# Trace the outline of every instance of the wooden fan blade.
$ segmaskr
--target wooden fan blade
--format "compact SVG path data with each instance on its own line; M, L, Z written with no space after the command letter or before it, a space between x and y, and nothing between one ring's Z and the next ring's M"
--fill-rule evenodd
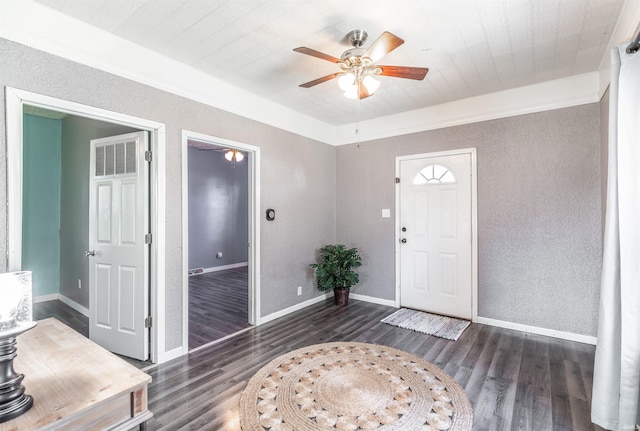
M402 78L418 80L423 80L429 70L428 68L411 67L395 66L386 66L378 65L377 67L383 71L378 75Z
M358 99L362 100L363 99L368 97L372 95L367 89L361 80L358 84Z
M300 85L299 86L304 88L308 88L317 85L335 78L341 74L339 73L333 73L335 74L328 75Z
M304 47L301 47L293 49L294 51L315 57L335 63L337 63L341 62L341 60L337 58L310 48Z
M368 57L372 60L373 64L374 63L404 43L404 40L386 31L366 50L363 56Z

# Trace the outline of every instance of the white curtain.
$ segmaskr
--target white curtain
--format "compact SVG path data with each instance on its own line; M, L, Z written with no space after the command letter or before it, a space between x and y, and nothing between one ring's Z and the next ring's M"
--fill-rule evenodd
M608 185L598 335L594 368L592 405L591 414L593 423L610 430L634 430L640 422L640 53L627 55L625 45L612 50L612 73L610 91Z

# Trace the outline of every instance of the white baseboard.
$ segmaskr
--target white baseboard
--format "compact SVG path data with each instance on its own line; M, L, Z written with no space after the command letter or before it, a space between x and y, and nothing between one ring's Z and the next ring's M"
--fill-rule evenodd
M72 308L87 317L91 316L90 315L89 309L81 305L65 296L59 293L58 298L59 300Z
M366 302L382 305L393 307L397 307L395 300L387 300L369 296L366 295L356 294L352 292L350 294L350 298Z
M50 301L59 299L59 294L55 293L57 294L42 295L31 298L33 303L38 303Z
M284 316L309 306L325 300L333 296L333 292L331 291L324 294L295 305L284 309L266 316L258 318L257 326Z
M86 317L89 317L89 309L81 305L67 297L63 295L58 293L59 294L42 295L32 298L32 303L38 303L55 300L59 300L72 308L80 313Z
M202 271L194 272L196 273L191 273L192 269L189 270L189 276L197 275L201 274L214 272L248 266L248 262L239 262L241 263L237 263L220 266L207 268L196 268L198 269L202 269Z
M593 345L597 345L597 337L573 333L526 325L505 321L482 317L478 317L477 322L478 323L484 324L508 329L512 329L524 332L551 337Z

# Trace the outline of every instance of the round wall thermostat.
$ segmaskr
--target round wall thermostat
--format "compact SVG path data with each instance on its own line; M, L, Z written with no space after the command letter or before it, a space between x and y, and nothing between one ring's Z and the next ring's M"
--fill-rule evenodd
M273 209L267 209L266 212L266 220L269 221L273 221L275 218L275 210Z

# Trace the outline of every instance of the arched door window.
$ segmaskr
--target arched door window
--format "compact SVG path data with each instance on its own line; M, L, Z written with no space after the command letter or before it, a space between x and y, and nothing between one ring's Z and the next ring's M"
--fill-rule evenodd
M413 181L413 185L438 184L449 184L456 183L456 179L453 173L447 167L437 164L433 164L425 167L418 172Z

